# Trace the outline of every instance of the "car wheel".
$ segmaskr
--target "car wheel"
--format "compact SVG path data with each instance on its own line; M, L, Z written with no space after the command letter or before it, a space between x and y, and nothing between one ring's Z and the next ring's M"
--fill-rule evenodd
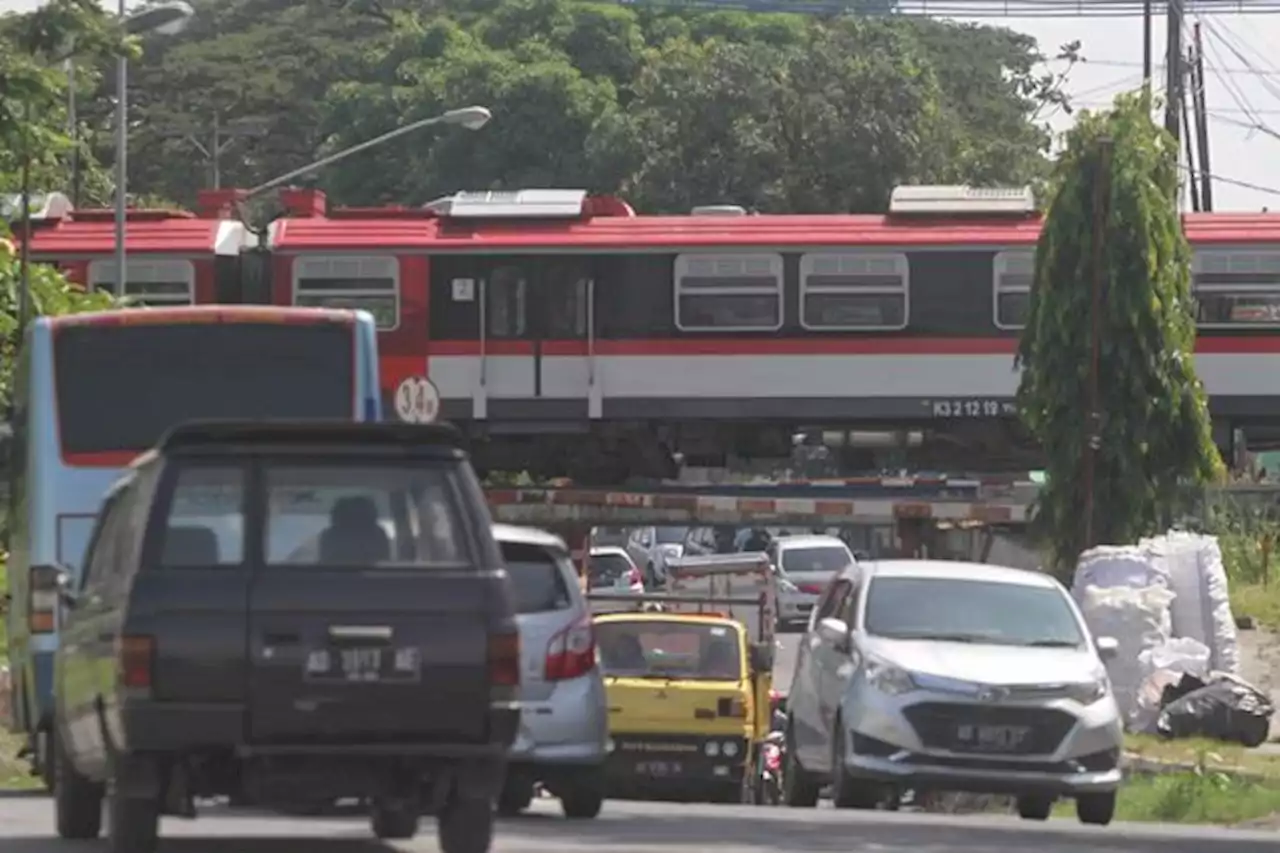
M833 751L832 762L832 796L834 807L841 809L875 809L884 796L884 792L879 785L855 779L851 776L846 767L843 724L837 719L832 738Z
M437 816L437 837L442 853L488 853L492 840L494 816L488 799L452 799Z
M159 813L158 803L152 798L129 797L123 794L112 781L108 797L108 849L113 853L153 853L158 845Z
M821 787L801 765L797 756L793 723L788 722L785 740L785 752L782 785L782 798L787 806L798 808L811 808L817 806Z
M1053 798L1041 796L1018 796L1016 802L1017 812L1022 819L1041 821L1047 820L1051 813L1054 802Z
M53 759L55 822L59 837L70 840L96 839L101 834L102 818L103 787L78 773L70 758L59 745L55 737L53 747Z
M373 833L379 839L410 839L417 835L420 811L416 802L403 800L385 801L374 800L370 810L370 822Z
M583 786L578 786L564 792L561 798L561 805L564 816L569 819L594 819L600 814L604 800L603 793L598 789L594 789Z
M1080 795L1076 799L1077 817L1082 824L1105 826L1113 820L1116 803L1116 792L1112 792Z
M528 808L534 799L534 786L532 782L509 774L506 779L497 800L497 806L498 814L504 816L514 816Z

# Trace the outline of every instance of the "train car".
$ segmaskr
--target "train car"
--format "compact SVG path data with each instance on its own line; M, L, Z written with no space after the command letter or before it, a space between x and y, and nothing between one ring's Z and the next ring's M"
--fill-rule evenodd
M128 280L122 290L116 286L114 211L107 209L73 209L65 196L55 193L38 196L32 219L31 261L56 265L72 282L125 296L137 305L176 306L229 301L240 289L242 251L253 243L254 237L221 202L219 193L203 198L199 211L128 209L126 239ZM21 229L15 226L16 237L21 238Z
M877 468L889 460L915 470L961 470L1036 467L1036 456L1015 422L1013 354L1028 304L1033 252L1041 224L1028 192L915 187L898 193L887 215L751 215L732 207L703 208L682 216L637 216L625 203L575 190L529 190L512 193L460 193L415 210L343 211L282 219L273 228L277 299L302 302L341 289L337 298L395 303L383 331L384 393L413 376L427 375L440 395L442 416L469 425L482 441L481 462L500 468L533 469L613 482L628 475L668 475L673 452L704 465L734 457L786 456L798 430L823 435L850 468ZM1280 214L1188 214L1185 227L1193 244L1200 325L1198 367L1211 395L1218 441L1227 448L1239 429L1268 441L1280 412L1280 258Z

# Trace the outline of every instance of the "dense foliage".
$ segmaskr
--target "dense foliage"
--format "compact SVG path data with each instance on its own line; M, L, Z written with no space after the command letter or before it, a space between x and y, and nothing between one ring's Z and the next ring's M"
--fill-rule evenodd
M696 203L736 203L767 210L883 210L891 185L908 182L1027 183L1043 176L1049 139L1043 119L1062 105L1061 76L1042 74L1035 40L1008 30L921 20L682 11L560 0L194 0L197 16L181 36L152 36L131 71L132 187L190 205L197 189L210 183L216 121L223 185L253 186L333 151L449 108L478 104L492 108L495 120L477 134L454 128L424 131L326 169L316 180L341 204L418 203L456 190L558 185L620 192L643 211L684 211Z
M1022 418L1047 454L1047 483L1040 496L1037 519L1060 569L1072 565L1085 543L1085 488L1082 463L1090 433L1087 390L1090 360L1094 220L1103 215L1104 278L1101 317L1099 383L1102 439L1096 462L1094 539L1101 543L1131 543L1165 525L1178 506L1181 486L1220 477L1223 464L1212 441L1205 392L1194 371L1194 321L1189 252L1176 205L1177 149L1175 140L1152 122L1148 94L1119 97L1112 111L1084 114L1069 133L1057 167L1046 222L1038 244L1029 318L1017 358L1023 370L1018 396ZM1095 209L1095 184L1101 177L1103 140L1111 140L1109 195L1105 212Z

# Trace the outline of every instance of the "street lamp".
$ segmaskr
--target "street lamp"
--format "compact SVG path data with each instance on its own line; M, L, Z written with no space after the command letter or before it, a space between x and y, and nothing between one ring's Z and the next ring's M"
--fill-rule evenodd
M492 113L485 106L472 106L451 110L439 115L408 124L289 172L247 191L241 200L247 200L285 184L292 180L342 160L352 155L381 145L392 140L429 126L438 125L456 125L468 130L478 130L487 124L492 117Z
M116 113L115 204L115 293L122 296L126 288L127 161L128 132L127 128L128 68L127 58L122 54L117 59ZM186 27L195 11L187 2L171 2L158 5L127 15L126 0L118 0L118 14L127 32L134 34L153 32L172 36Z

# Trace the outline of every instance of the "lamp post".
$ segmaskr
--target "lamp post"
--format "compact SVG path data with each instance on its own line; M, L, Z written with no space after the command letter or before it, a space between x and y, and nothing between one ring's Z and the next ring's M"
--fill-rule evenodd
M287 183L292 180L347 158L352 155L375 147L423 128L435 125L456 125L468 130L479 130L493 118L490 110L482 106L470 106L463 108L450 110L442 114L415 122L393 130L374 138L347 148L326 157L277 177L247 191L242 200L253 198Z
M127 166L128 130L127 126L128 74L127 58L123 54L117 58L115 179L115 290L117 295L123 294L126 286ZM186 27L195 12L187 2L172 2L159 5L128 15L125 0L118 0L118 14L130 34L155 32L167 35L176 34Z

